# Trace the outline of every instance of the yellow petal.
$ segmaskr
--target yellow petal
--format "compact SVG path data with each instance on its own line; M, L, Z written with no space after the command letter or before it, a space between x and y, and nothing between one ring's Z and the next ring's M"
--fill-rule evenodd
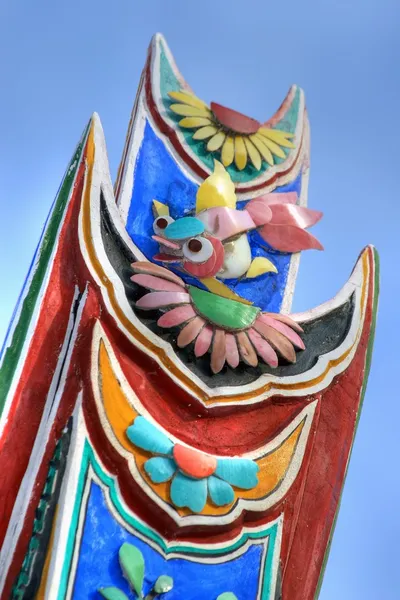
M261 169L261 165L262 163L260 154L256 148L249 139L245 137L244 140L249 157L253 165L256 169L256 170L260 170Z
M160 202L156 200L153 200L153 211L156 217L165 216L169 216L169 208L167 205Z
M263 158L266 162L272 166L274 163L273 157L271 152L267 146L264 143L261 136L258 137L257 134L252 134L254 135L249 136L250 139L260 153Z
M206 103L201 100L194 95L184 91L180 91L176 92L168 92L168 94L172 99L177 101L194 107L201 108L208 108Z
M285 153L279 145L271 140L261 135L263 143L268 147L273 154L281 158L286 158L286 154Z
M294 137L294 134L289 133L274 129L260 128L257 133L258 133L277 143L281 146L291 148L295 148L295 146L292 142L287 139L288 138Z
M188 128L195 128L202 127L208 125L209 125L213 122L208 118L202 117L186 117L178 122L181 127Z
M220 131L210 139L207 145L207 150L211 152L214 151L218 150L222 145L225 139L226 135L224 132Z
M223 165L226 167L232 164L234 157L234 141L232 136L227 136L223 146L222 148L221 157Z
M222 282L212 277L199 279L205 285L209 291L223 297L240 302L245 304L252 305L253 303L243 298L234 292Z
M247 161L247 152L244 140L242 136L235 136L235 163L238 169L242 170L246 167Z
M231 208L236 208L236 202L235 187L228 173L220 162L215 160L214 163L214 171L200 186L197 192L196 199L196 214L207 209L218 206L225 206Z
M216 134L218 130L215 126L207 125L209 126L202 127L195 132L193 136L193 139L199 140L203 140L208 138Z
M275 265L271 261L266 258L262 257L256 257L252 262L246 274L246 278L254 278L267 272L272 272L277 273L278 271Z
M170 107L171 110L177 114L188 117L211 117L211 112L206 108L200 108L186 105L182 104L172 104Z

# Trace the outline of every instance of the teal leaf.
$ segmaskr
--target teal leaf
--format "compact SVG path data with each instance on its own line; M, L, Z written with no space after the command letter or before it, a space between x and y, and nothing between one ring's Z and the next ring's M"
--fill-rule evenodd
M129 600L125 593L115 587L107 587L105 588L101 588L98 590L101 595L107 600Z
M163 457L153 457L145 462L144 467L146 472L154 483L160 483L165 482L171 479L177 469L177 466L174 460L169 458Z
M226 592L218 596L217 600L238 600L236 595L231 592Z
M119 550L119 560L124 576L139 598L142 598L142 588L144 577L144 559L142 553L134 546L128 543L124 543Z
M167 592L173 589L173 579L170 577L165 575L161 575L157 580L154 587L154 591L158 594L166 593Z
M260 311L257 307L230 299L205 291L193 286L189 286L188 290L197 312L208 321L218 326L231 330L240 330L250 327L254 322Z
M258 481L257 474L259 470L259 466L254 461L247 459L218 459L217 468L215 472L216 476L232 485L246 490L254 488L258 485Z
M145 418L141 416L137 416L133 424L127 430L127 436L133 444L147 451L159 454L163 454L167 455L171 453L173 448L173 444L165 434L160 431L157 427L152 424Z
M175 506L181 508L186 507L196 513L201 512L206 504L207 496L207 479L196 480L191 478L186 477L183 473L178 472L172 481L170 491L171 500Z
M235 497L234 492L230 484L214 476L210 476L208 479L208 488L209 494L213 503L217 506L224 506L232 503Z

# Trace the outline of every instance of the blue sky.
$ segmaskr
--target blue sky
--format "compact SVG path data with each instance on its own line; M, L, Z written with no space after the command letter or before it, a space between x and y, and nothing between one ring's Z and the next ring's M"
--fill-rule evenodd
M399 423L398 362L399 236L400 214L398 193L400 64L400 3L396 0L290 0L274 3L263 0L146 1L71 0L67 2L1 0L0 5L0 132L0 275L1 279L0 336L2 340L48 210L71 154L92 111L98 111L104 126L113 178L119 162L132 105L150 37L158 30L164 34L186 79L205 101L215 100L264 121L278 107L292 82L304 87L311 123L311 175L308 206L324 211L325 216L314 232L325 246L325 253L307 252L302 257L293 310L305 310L334 296L345 282L361 249L368 243L376 244L381 256L381 296L373 367L320 600L394 600L400 598L400 587L397 576L400 492L398 457Z

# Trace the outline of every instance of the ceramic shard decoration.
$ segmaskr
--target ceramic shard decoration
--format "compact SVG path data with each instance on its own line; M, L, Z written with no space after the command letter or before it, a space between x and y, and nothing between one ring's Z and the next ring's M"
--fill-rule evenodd
M308 209L309 130L303 92L294 85L276 114L263 123L215 102L206 103L193 93L179 72L164 39L158 35L152 41L136 99L115 189L111 184L103 134L98 115L92 117L71 160L49 217L3 349L0 376L1 437L0 468L0 596L3 600L125 598L208 600L313 600L318 594L362 402L371 358L378 292L377 252L369 246L361 254L347 283L334 299L303 314L289 314L300 253L323 249L312 229L322 217L316 200Z

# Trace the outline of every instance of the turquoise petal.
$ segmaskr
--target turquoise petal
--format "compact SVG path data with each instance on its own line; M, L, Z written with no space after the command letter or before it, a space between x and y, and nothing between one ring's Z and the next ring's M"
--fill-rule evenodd
M173 459L162 457L153 457L144 463L144 468L146 472L154 483L161 483L170 480L177 469L176 463Z
M143 417L138 415L135 420L133 425L128 428L126 433L130 441L135 445L145 450L158 454L163 454L167 455L171 453L173 448L173 444L168 437Z
M230 484L223 481L211 475L208 479L208 489L211 499L216 506L222 506L230 504L235 500L234 492Z
M214 474L218 477L233 485L242 489L251 489L257 486L258 482L257 474L259 470L259 466L254 461L247 459L218 459L217 468Z
M206 503L207 497L207 478L197 480L186 477L183 473L178 472L172 481L170 491L171 500L175 506L181 508L186 507L197 513L202 511Z
M179 240L194 237L203 233L204 231L204 224L198 219L194 217L183 217L169 224L164 231L164 235L169 239Z

